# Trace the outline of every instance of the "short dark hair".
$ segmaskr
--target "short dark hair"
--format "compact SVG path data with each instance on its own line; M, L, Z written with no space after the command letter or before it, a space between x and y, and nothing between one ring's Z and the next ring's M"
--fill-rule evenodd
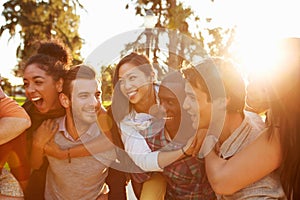
M171 91L171 92L175 94L178 101L179 101L180 105L184 105L183 104L185 97L186 96L184 91L185 83L186 82L184 78L183 77L181 72L177 70L175 70L167 73L163 78L161 82L159 87L165 87ZM173 89L171 89L173 88L167 85L171 83L172 84L177 84L173 87L177 87L179 90L177 91Z
M89 65L83 64L79 64L81 65L76 65L70 68L71 69L67 72L65 78L64 76L64 80L62 92L70 98L73 88L72 81L76 80L77 79L87 79L89 80L96 79L96 73L93 67Z
M208 70L215 68L219 72L214 74L213 70L207 75L217 78L218 75L222 80L226 95L226 97L230 99L226 108L227 112L237 112L242 114L245 106L245 102L246 90L245 83L241 74L238 70L236 65L230 60L225 59L217 57L212 58L206 59L196 67L190 67L182 70L184 76L189 82L192 86L200 89L207 94L208 101L211 101L211 96L207 85L204 79L197 69L198 68L205 68Z

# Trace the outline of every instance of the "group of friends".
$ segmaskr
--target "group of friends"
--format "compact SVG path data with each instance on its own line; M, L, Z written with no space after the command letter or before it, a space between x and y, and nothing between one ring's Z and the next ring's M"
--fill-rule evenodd
M298 146L300 142L299 112L300 89L300 38L285 38L278 44L281 54L273 71L259 79L255 76L249 78L247 86L241 73L233 62L224 58L215 57L205 58L195 66L190 65L179 70L171 70L158 82L151 62L147 56L136 52L132 52L120 59L114 70L112 104L106 108L101 103L101 83L94 68L88 64L71 65L71 58L67 48L57 40L41 41L36 53L27 60L23 67L23 80L27 100L22 107L0 91L0 199L68 199L127 200L126 187L130 180L136 198L142 200L245 199L300 199L300 156ZM8 163L10 171L3 166ZM263 121L262 114L267 117Z

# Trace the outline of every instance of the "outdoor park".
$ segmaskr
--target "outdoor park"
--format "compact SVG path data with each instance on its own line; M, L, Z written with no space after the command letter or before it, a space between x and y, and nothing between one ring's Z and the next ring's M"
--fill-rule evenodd
M69 48L72 59L72 66L84 63L92 66L97 74L97 80L101 80L101 98L104 108L110 108L112 102L114 89L113 82L117 64L123 57L133 52L142 54L149 58L159 82L171 71L177 71L187 67L200 65L206 58L215 57L227 59L235 63L247 86L249 76L267 77L270 72L274 71L273 67L280 57L276 49L277 40L288 37L300 37L300 29L298 25L300 14L296 8L297 2L292 0L284 1L246 1L230 0L226 1L216 0L156 0L152 1L144 0L116 0L108 1L84 0L51 1L43 0L8 0L1 2L0 13L0 54L2 59L0 69L1 80L0 84L3 91L21 106L28 100L25 94L23 67L27 60L37 52L36 42L52 39L58 39ZM135 198L131 187L127 187L129 200ZM68 148L67 158L71 160ZM182 154L187 155L182 147ZM7 163L4 168L10 169Z
M105 61L103 66L95 66L99 71L103 86L103 101L109 101L112 90L111 85L111 78L117 58L117 54L121 55L135 48L148 55L154 62L159 64L158 69L163 73L162 69L165 65L175 69L183 63L183 59L176 57L181 51L191 55L196 53L186 47L180 47L181 42L178 38L166 41L164 53L160 53L160 36L163 32L158 33L154 28L173 30L185 35L202 47L208 56L219 56L232 59L240 65L243 72L255 71L259 73L264 70L262 66L267 66L265 57L272 53L272 40L282 37L295 36L300 32L294 21L299 18L293 1L261 2L251 1L243 3L231 0L227 2L217 1L180 1L176 0L164 1L120 1L103 4L95 1L54 1L50 4L45 1L24 1L20 0L3 2L2 7L0 39L1 39L1 55L3 60L1 66L1 85L5 92L18 100L22 101L24 94L22 87L21 65L34 51L32 42L54 37L59 38L72 49L73 63L76 64L85 61L91 52L102 44L118 35L131 30L140 29L140 34L135 34L137 38L117 44L116 57L114 61ZM273 4L271 9L269 4Z

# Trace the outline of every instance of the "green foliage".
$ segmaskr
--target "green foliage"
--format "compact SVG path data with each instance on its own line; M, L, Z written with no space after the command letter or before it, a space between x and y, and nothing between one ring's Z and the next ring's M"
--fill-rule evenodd
M158 23L157 21L156 27L162 27L170 29L179 31L191 37L197 41L201 44L203 48L210 56L214 56L231 57L230 52L230 48L234 38L235 27L225 29L221 27L207 28L203 28L193 32L193 33L189 30L189 26L188 22L193 21L191 22L196 23L196 27L201 27L200 25L202 22L199 17L193 12L192 8L184 6L184 4L178 1L174 0L156 0L152 1L146 0L130 0L131 4L135 7L136 15L145 16L146 10L151 9L158 18ZM193 48L189 48L189 46L180 46L182 42L179 37L174 40L170 40L169 49L180 49L184 48L184 52L191 54L200 53L196 51L193 52ZM174 52L169 54L169 61L167 62L169 66L180 66L184 60L175 56L174 54L178 54L178 52ZM212 19L207 17L205 23L211 23ZM126 9L130 6L128 2ZM160 51L155 49L154 51ZM157 39L158 37L154 38Z
M10 170L8 163L5 163L4 168L8 170L9 172Z
M11 90L12 86L8 79L3 77L0 77L0 82L2 90L7 94L11 94Z
M26 99L26 97L20 96L11 96L9 97L13 99L21 106L25 103Z
M207 44L209 51L209 55L214 56L218 56L231 57L230 52L230 48L233 42L235 35L235 30L234 28L230 29L225 29L225 30L220 27L215 27L217 28L209 29L208 28L208 33L211 37L212 38L211 40L207 42Z
M21 41L16 53L19 63L15 72L18 77L19 73L21 62L25 60L36 51L32 42L53 38L59 39L69 47L71 51L74 60L74 64L78 63L82 60L80 52L83 40L79 37L78 30L80 17L76 13L76 7L83 8L81 4L76 0L50 0L10 0L3 4L4 9L2 13L6 20L6 24L2 25L0 31L0 37L4 31L8 31L11 36L11 38L17 34L19 34Z
M101 84L102 96L103 104L106 108L109 105L112 97L113 88L113 84L112 82L115 66L111 66L111 65L107 67L103 66L101 68Z

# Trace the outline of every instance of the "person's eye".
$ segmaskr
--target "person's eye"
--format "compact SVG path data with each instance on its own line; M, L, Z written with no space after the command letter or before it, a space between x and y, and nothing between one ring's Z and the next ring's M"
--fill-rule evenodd
M24 82L23 85L24 88L28 88L29 84L30 83Z
M174 101L170 100L167 102L169 105L174 105Z
M84 99L88 98L88 94L80 94L79 97Z
M119 79L120 86L121 85L122 85L126 82L122 79Z
M136 76L130 76L129 79L130 81L134 81L136 78Z
M38 85L42 85L43 83L43 81L37 81L39 80L35 81L35 84Z

